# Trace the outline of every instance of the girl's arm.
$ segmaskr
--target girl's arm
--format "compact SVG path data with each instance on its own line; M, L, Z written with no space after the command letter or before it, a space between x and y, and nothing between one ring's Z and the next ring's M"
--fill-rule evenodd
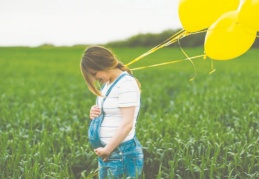
M121 107L122 121L122 122L108 144L103 148L99 148L95 149L95 153L99 156L103 158L103 159L105 162L108 158L111 152L124 140L131 130L134 124L134 120L135 106L131 106L133 107Z

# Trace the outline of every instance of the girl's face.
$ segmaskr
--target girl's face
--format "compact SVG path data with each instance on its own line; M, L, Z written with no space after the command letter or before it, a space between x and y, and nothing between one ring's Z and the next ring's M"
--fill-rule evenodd
M93 78L97 81L103 84L104 84L109 81L110 77L108 71L97 71L90 69L89 71Z

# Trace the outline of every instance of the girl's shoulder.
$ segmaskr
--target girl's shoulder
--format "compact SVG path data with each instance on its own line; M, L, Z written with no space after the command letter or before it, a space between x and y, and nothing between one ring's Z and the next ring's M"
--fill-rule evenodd
M134 83L136 81L134 77L126 72L123 73L127 74L122 78L121 79L119 82L119 85L125 84L129 83L130 84Z

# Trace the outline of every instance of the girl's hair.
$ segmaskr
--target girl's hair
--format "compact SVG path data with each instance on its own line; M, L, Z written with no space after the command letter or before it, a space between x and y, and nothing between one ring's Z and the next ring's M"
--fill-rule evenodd
M110 70L116 68L117 68L123 71L127 71L128 73L132 75L132 74L131 70L122 63L123 62L118 61L111 51L106 48L99 46L91 46L86 49L83 56L81 60L81 66L80 64L82 74L85 80L89 90L94 94L98 96L102 96L100 91L97 87L95 81L95 80L91 74L90 75L89 69L91 69L95 71L103 71ZM136 78L136 80L140 88L140 84Z

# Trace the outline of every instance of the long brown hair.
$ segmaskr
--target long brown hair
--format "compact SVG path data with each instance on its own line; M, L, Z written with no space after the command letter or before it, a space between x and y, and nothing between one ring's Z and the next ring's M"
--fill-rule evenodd
M111 51L106 48L99 46L91 46L86 49L83 56L81 60L81 64L80 66L82 74L85 80L89 90L94 94L98 96L102 96L100 91L97 87L95 81L95 80L91 74L90 75L89 69L91 69L97 71L103 71L110 70L116 68L120 69L122 71L126 71L130 74L132 75L132 71L121 62L117 60L117 59ZM140 89L140 84L136 78L135 78L138 84Z

